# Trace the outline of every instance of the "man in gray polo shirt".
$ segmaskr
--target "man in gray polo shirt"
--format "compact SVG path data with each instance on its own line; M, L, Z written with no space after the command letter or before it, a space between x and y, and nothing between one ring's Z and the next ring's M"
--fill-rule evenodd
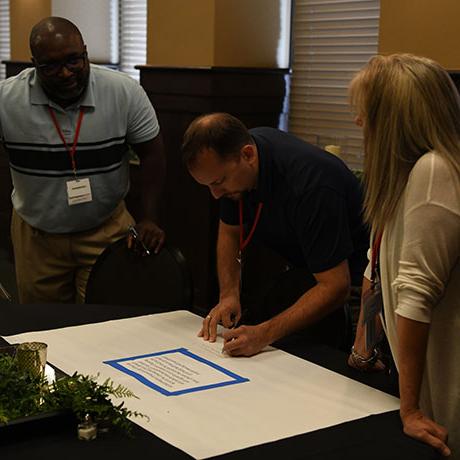
M89 272L97 257L107 245L127 234L128 226L134 223L123 202L129 187L129 172L128 153L129 145L138 154L141 163L142 215L136 227L141 239L148 248L158 252L164 241L164 232L155 224L158 198L164 180L165 162L157 117L143 89L127 75L89 64L86 48L80 32L74 24L64 18L50 17L33 26L30 37L30 45L34 67L0 83L0 134L9 157L14 189L12 195L13 208L12 233L20 301L26 303L83 301Z

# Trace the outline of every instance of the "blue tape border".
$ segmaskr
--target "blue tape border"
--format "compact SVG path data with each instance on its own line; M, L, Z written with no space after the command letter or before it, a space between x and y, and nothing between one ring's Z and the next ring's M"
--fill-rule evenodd
M176 349L168 350L159 352L140 355L132 357L116 359L115 360L103 361L103 363L111 366L133 377L145 385L157 391L166 396L175 396L220 387L247 382L249 381L249 379L238 375L214 363L191 352L185 348L178 348ZM171 354L174 353L181 353L187 356L213 368L232 378L234 380L207 385L199 386L171 392L160 386L155 384L146 378L136 372L130 370L119 363L136 360L142 358L167 354Z

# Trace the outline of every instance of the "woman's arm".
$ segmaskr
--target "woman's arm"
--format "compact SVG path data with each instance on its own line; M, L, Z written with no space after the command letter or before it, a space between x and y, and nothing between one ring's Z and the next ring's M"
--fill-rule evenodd
M377 372L385 370L385 365L379 360L375 361L371 359L372 357L374 350L366 350L365 333L365 326L363 320L363 299L364 297L371 287L371 281L364 276L362 286L361 303L359 317L357 325L356 334L353 347L354 347L355 354L351 353L348 359L348 365L358 370L369 372ZM377 316L375 320L376 333L378 337L382 332L382 325L380 320L380 316ZM370 363L365 361L371 358Z
M402 250L398 258L398 274L391 286L397 301L396 310L396 331L398 339L398 349L396 359L398 363L401 403L401 416L405 433L429 444L436 448L444 455L448 455L447 438L447 430L429 418L420 410L419 402L425 367L433 365L427 359L427 345L433 341L433 345L438 345L438 341L442 339L443 319L433 314L449 286L451 274L458 261L460 250L460 233L459 178L450 165L437 154L427 154L422 157L414 167L406 189L405 196ZM446 427L449 430L457 430L456 423L451 420ZM458 385L458 382L446 379L445 385ZM433 359L442 359L441 355Z
M419 408L420 391L425 364L427 344L430 324L413 320L397 315L397 330L399 346L398 353L400 398L401 400L400 413L405 434L428 444L440 451L442 455L446 456L450 455L450 450L447 446L447 430L443 427L424 415Z

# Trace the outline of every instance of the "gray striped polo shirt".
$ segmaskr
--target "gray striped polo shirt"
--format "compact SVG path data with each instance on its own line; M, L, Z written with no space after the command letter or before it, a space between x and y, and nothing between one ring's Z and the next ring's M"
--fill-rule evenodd
M17 213L30 225L46 232L59 233L77 232L97 227L106 220L125 196L129 188L128 145L149 141L159 134L159 126L155 112L143 88L134 80L125 74L102 67L91 65L88 87L79 102L64 109L51 101L42 89L33 69L27 69L16 76L0 82L0 133L9 157L13 183L12 203ZM53 108L65 139L70 147L73 143L80 107L84 110L83 118L75 156L78 177L90 179L93 198L91 202L68 206L66 182L74 178L69 154L62 142L51 118L48 106Z

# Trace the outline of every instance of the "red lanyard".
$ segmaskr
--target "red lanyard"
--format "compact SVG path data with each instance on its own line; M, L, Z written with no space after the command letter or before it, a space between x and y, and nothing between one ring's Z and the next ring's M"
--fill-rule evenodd
M240 237L240 252L242 252L251 240L256 228L260 218L261 212L263 207L263 203L259 203L253 225L246 239L244 240L243 214L243 201L242 197L239 201L239 215Z
M78 140L84 112L83 108L81 106L78 119L74 138L72 147L70 149L64 137L58 122L55 114L52 108L48 105L49 112L58 134L66 148L70 156L71 160L72 167L74 175L76 176L76 169L75 154Z
M374 286L376 281L377 272L377 268L379 264L379 255L381 243L383 232L380 232L375 239L372 247L371 268L371 282L372 286Z

